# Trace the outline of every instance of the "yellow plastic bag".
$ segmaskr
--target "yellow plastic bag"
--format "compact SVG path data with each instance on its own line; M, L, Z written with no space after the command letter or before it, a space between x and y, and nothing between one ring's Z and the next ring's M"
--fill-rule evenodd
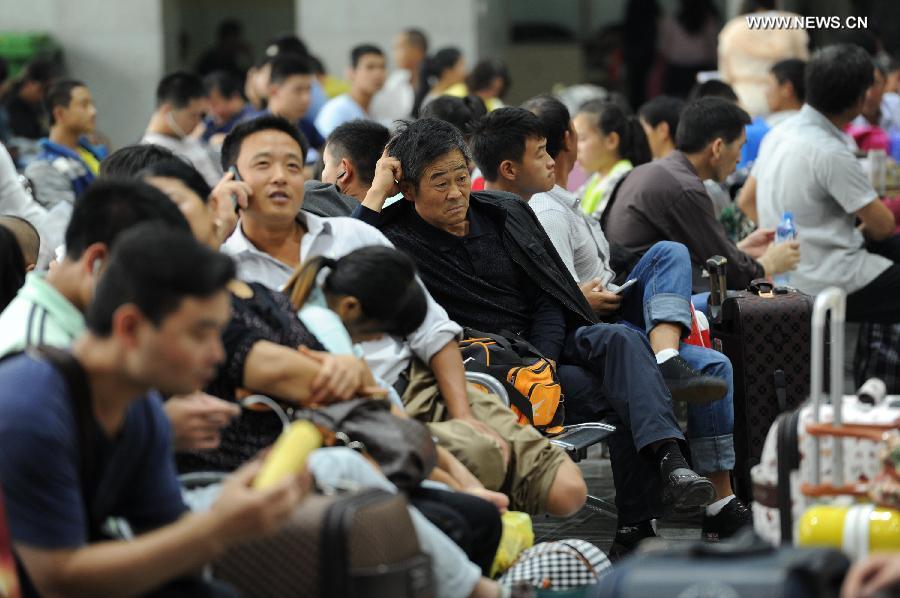
M534 542L534 535L531 518L527 513L515 511L508 511L502 515L503 532L491 570L491 576L496 577L504 572L512 566L521 552L533 546Z

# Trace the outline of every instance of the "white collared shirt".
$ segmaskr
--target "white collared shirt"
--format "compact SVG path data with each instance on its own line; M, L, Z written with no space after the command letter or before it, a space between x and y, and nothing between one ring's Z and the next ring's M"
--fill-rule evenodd
M438 351L461 333L461 327L450 319L445 311L425 289L428 307L424 323L405 340L386 336L381 340L362 343L366 360L374 374L391 383L406 369L413 354L427 364ZM296 218L307 230L302 239L300 253L301 262L316 256L338 259L359 248L374 245L393 247L389 240L377 229L359 220L345 217L325 218L301 211ZM221 250L235 259L239 279L248 282L257 282L273 289L281 289L293 272L292 267L261 251L245 236L239 223L235 230L222 246Z

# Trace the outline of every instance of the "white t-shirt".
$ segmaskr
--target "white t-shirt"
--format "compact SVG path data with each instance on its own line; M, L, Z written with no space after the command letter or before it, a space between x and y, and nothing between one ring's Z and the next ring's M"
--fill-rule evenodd
M335 128L346 122L359 119L370 119L369 114L347 94L342 94L330 100L323 106L315 120L315 126L323 137L327 138Z
M838 286L850 294L868 285L892 264L891 260L868 252L864 247L864 237L856 227L856 212L878 198L861 166L848 147L845 135L821 113L805 104L798 114L774 128L765 136L752 172L757 181L757 201L760 227L776 228L785 211L792 211L800 245L801 259L796 271L791 274L791 283L805 293L816 294L830 286Z

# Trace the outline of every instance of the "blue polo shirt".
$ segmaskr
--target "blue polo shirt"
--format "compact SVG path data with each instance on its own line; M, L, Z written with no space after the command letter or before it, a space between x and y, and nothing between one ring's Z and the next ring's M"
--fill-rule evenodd
M42 549L76 548L87 544L87 520L82 497L77 420L66 382L54 366L24 353L0 362L0 483L3 489L10 532L14 542ZM175 471L168 421L157 393L151 393L130 403L118 435L111 439L94 420L97 489L93 493L93 508L97 522L117 516L128 521L136 534L172 523L185 512Z

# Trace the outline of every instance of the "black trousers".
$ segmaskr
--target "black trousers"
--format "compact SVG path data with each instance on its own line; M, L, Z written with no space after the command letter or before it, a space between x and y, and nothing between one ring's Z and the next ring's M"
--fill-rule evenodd
M470 560L481 568L484 575L488 576L499 544L502 532L502 525L498 509L490 502L469 494L418 487L410 497L410 502L432 523L440 529L464 551Z
M846 314L847 320L852 322L893 323L900 323L900 235L896 235L882 242L871 242L866 246L869 251L888 258L896 262L863 288L847 295Z

